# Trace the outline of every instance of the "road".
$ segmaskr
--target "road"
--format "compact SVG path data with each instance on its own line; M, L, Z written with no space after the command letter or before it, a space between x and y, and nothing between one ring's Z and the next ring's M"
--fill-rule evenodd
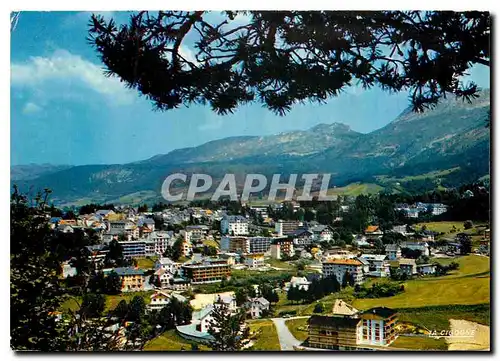
M270 319L274 322L277 332L280 344L281 351L294 351L294 346L298 346L301 342L295 338L288 328L285 323L286 320L305 318L307 318L310 316L298 316L300 317L280 318L274 318Z

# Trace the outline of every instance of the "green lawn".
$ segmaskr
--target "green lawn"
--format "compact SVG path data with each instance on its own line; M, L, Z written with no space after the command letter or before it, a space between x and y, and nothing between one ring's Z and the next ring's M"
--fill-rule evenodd
M308 335L307 326L308 322L308 318L302 318L298 319L293 319L285 321L286 326L288 327L290 331L296 339L300 341L304 341L307 339Z
M149 291L147 292L136 292L124 293L117 295L106 295L106 305L105 309L108 310L113 310L118 304L121 300L126 300L128 304L135 296L141 296L144 298L146 305L150 303L150 296L152 295L153 291Z
M395 348L399 348L418 351L433 350L447 350L448 348L445 339L443 338L436 339L434 338L424 336L418 337L420 336L411 337L413 336L399 336L389 347Z
M427 229L428 230L436 232L445 233L450 234L454 225L457 230L460 229L463 231L464 225L463 227L464 222L452 221L441 221L439 222L431 222L419 223L414 226L417 230L423 228L421 227L425 225Z
M375 194L383 190L384 188L377 184L371 183L352 183L342 187L332 188L328 189L327 194L330 195L338 195L357 196L363 194Z
M219 247L219 243L212 239L207 239L203 241L203 245L208 246L206 247L210 246L214 247L218 249Z
M455 305L433 306L414 308L410 308L398 309L399 320L403 322L409 322L426 328L429 330L435 330L440 331L449 329L449 319L463 319L468 321L475 322L488 326L490 326L490 304L480 304L478 305Z
M378 306L382 306L394 308L402 308L419 307L439 305L468 305L490 303L490 278L488 273L489 267L489 258L473 255L468 256L449 260L449 262L454 260L459 262L461 268L456 273L441 277L435 278L430 277L412 280L405 282L405 292L392 297L388 297L375 299L357 299L353 302L353 306L360 309L366 309Z
M305 316L312 315L315 306L317 302L309 303L311 304L292 303L287 300L286 292L280 292L279 295L280 299L275 308L275 315L277 315L281 312L288 311L295 311L297 316ZM347 302L352 302L353 298L352 293L353 289L349 286L348 288L324 297L318 301L322 303L324 307L324 312L321 314L330 314L334 303L336 299L341 299Z
M446 276L434 278L426 278L426 280L439 279L448 279L460 277L469 277L480 276L489 273L490 269L490 259L486 257L474 255L465 256L456 258L445 258L433 259L432 262L437 262L443 265L447 265L453 262L457 262L459 265L459 269L451 272Z
M184 350L189 351L193 350L191 344L194 343L184 339L177 334L175 330L169 330L157 337L147 343L143 351L179 351ZM210 351L209 347L202 344L198 344L199 349L202 351Z
M281 351L278 337L275 325L271 320L249 320L248 323L252 337L255 332L255 337L253 340L254 344L248 350L255 351Z
M79 309L81 307L77 304L80 303L81 305L81 297L71 296L63 302L60 307L60 311L63 312L70 310L71 311L75 311Z
M292 265L286 262L279 260L271 258L265 260L265 263L269 264L272 267L280 268L289 270L293 270L294 268Z
M105 295L106 301L105 310L113 310L118 304L122 300L126 300L128 304L136 296L142 296L144 299L146 304L150 304L150 297L153 291L148 291L146 292L138 292L124 293L117 295ZM81 297L71 296L62 303L61 308L60 306L61 311L70 310L74 311L79 308L78 303L81 303Z
M136 260L138 264L138 268L147 270L149 269L153 269L156 261L157 260L156 257L147 257L145 258L137 258Z

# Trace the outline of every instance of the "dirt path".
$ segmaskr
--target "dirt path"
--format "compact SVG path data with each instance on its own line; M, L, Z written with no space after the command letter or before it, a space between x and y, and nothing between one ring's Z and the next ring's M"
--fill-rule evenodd
M448 344L448 350L484 350L486 351L490 349L490 327L464 320L458 320L450 319L450 327L451 335L445 339Z

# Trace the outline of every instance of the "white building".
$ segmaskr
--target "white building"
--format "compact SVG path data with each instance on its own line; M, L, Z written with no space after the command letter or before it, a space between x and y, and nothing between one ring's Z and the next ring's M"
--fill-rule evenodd
M298 277L292 276L290 282L285 283L285 285L284 290L287 291L291 288L293 287L306 291L308 290L310 285L312 283L308 281L306 277Z
M221 221L221 234L240 235L248 235L248 220L242 216L229 216L225 215Z
M367 261L369 264L369 270L368 275L375 277L388 277L390 274L390 266L386 259L386 255L370 254L363 254L360 258Z
M322 267L323 277L328 277L335 276L338 282L342 285L343 278L347 271L354 279L355 284L361 284L363 281L363 273L362 264L359 260L353 259L333 259L322 262Z
M187 300L186 298L178 294L171 294L160 291L155 291L150 297L150 302L147 306L148 311L158 311L160 310L171 302L171 298L174 297L179 301L183 303L188 301Z
M162 257L155 262L155 270L162 269L172 274L174 274L178 271L179 267L179 265L175 262L173 262L170 258L166 257Z
M154 232L149 233L145 239L146 241L146 253L149 255L163 255L166 250L167 250L168 246L171 242L172 236L172 232L156 232L152 231Z

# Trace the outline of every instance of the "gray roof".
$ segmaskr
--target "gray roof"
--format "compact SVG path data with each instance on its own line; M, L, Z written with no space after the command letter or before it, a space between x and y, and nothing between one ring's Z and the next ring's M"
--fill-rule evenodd
M133 275L144 275L144 270L130 267L120 267L112 269L120 276Z
M214 306L211 304L201 310L196 312L193 312L192 317L193 319L200 320L204 318L210 314L214 309Z
M396 244L388 244L385 246L385 250L388 251L397 251L400 246Z

